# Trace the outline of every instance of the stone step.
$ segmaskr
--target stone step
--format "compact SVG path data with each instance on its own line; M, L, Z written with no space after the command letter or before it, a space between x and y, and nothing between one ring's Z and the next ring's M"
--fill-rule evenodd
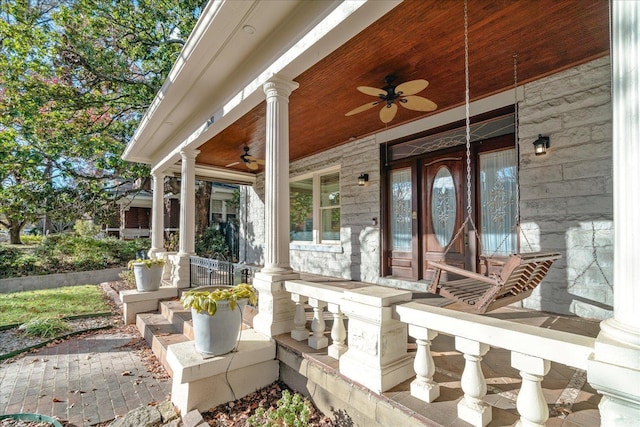
M173 372L166 360L168 346L172 344L181 343L189 340L176 326L160 313L140 313L137 317L136 325L141 334L149 345L152 351L170 375L173 376Z

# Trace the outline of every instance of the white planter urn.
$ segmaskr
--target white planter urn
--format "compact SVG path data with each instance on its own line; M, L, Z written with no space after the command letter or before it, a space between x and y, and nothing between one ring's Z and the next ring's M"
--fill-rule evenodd
M157 291L161 284L163 273L163 269L164 267L162 263L149 264L144 262L133 262L132 266L138 292L146 292Z

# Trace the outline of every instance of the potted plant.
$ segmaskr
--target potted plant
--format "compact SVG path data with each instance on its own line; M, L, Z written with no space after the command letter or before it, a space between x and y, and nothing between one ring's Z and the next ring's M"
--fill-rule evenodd
M211 286L199 288L182 293L181 301L184 308L191 309L196 350L204 356L209 357L225 354L230 352L236 347L242 327L242 312L247 303L255 304L257 300L257 295L253 287L245 282L234 286Z
M155 291L159 289L161 282L163 273L164 259L150 258L152 259L141 259L131 260L128 264L130 270L133 270L137 290L140 292L146 292Z

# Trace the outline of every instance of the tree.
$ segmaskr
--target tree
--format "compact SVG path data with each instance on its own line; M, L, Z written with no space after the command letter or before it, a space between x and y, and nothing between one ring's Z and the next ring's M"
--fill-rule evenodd
M144 112L161 86L203 7L203 0L142 0L116 1L96 0L18 1L0 0L0 145L0 223L9 229L14 243L19 243L19 234L24 225L47 212L63 217L95 216L109 210L117 200L136 190L130 183L148 178L148 168L122 161L120 156Z

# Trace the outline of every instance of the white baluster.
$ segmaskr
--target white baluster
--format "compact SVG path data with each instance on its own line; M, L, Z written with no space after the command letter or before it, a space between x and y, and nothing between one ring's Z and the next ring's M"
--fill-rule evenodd
M475 426L484 427L492 420L492 412L491 407L483 401L487 391L486 382L482 372L480 363L483 357L489 350L489 345L459 337L455 337L455 346L457 350L463 353L465 360L465 366L461 380L461 386L465 396L459 401L457 406L459 418Z
M306 296L298 294L291 294L291 299L296 303L295 312L293 323L294 323L294 328L291 332L291 338L297 341L303 341L309 339L309 332L306 328L306 322L305 307L304 305L307 300Z
M521 417L515 426L530 427L540 427L544 426L549 417L548 407L542 391L541 382L550 369L550 361L516 352L511 352L511 365L515 368L519 370L522 378L522 384L517 398L516 405L518 411Z
M417 350L413 365L416 373L416 377L412 382L410 386L411 395L426 402L432 402L440 396L440 386L432 379L435 372L435 364L430 351L430 345L432 340L438 335L437 331L432 330L414 325L409 325L408 330L409 335L416 339Z
M311 348L318 349L324 348L328 346L328 338L324 336L325 326L325 322L323 316L323 310L326 305L325 301L321 301L314 298L309 298L309 303L313 308L313 318L311 326L313 334L309 337L308 344Z
M341 355L347 351L347 347L345 343L346 337L346 329L344 325L344 317L339 304L328 303L328 310L333 316L333 323L331 331L332 344L328 349L328 355L335 359L339 359Z

